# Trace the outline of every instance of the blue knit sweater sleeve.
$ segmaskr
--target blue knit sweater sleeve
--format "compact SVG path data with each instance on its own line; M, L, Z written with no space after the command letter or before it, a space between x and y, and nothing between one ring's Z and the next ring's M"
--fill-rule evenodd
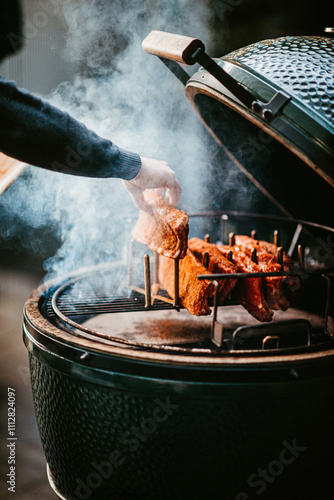
M24 162L47 169L68 174L90 177L116 177L129 180L135 177L141 168L141 160L139 155L117 147L113 142L102 138L66 113L23 90L19 90L13 82L9 82L0 76L0 150L9 156L16 158Z

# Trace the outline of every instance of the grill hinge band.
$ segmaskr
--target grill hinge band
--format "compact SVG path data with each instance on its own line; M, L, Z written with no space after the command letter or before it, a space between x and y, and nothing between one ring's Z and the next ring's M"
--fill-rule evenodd
M292 98L288 93L282 91L278 91L269 102L265 103L254 99L254 96L230 75L209 56L202 48L198 48L192 56L195 61L199 63L213 76L222 84L243 104L264 120L270 122Z

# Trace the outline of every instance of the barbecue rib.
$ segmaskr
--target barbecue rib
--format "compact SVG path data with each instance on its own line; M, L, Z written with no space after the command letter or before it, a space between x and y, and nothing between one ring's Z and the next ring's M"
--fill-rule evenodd
M251 253L254 248L257 250L257 258L258 264L263 272L279 272L283 270L277 262L273 254L268 252L265 246L260 244L258 241L249 237L240 235L235 235L235 246L245 253L251 258ZM283 285L284 279L283 277L264 277L264 289L266 301L270 307L276 310L287 310L290 305L289 301L286 299Z
M182 259L186 255L188 239L189 225L189 220L187 214L183 211L177 209L171 205L164 201L162 197L152 190L144 190L144 199L149 204L152 209L152 213L140 210L137 222L132 232L132 235L134 239L160 254L173 259L177 258Z
M250 278L248 279L241 279L238 286L238 299L240 302L251 315L262 322L267 322L271 321L273 314L265 300L262 285L262 278ZM218 248L226 258L231 249L233 253L233 263L237 266L239 271L244 273L253 272L262 272L261 267L253 262L248 256L237 247L223 246L218 246Z
M208 270L212 273L217 273L228 274L237 272L237 267L225 257L224 257L215 244L208 243L198 238L191 238L188 243L188 247L199 261L203 262L204 253L208 253L209 257L209 261ZM237 280L227 279L223 279L218 281L219 283L219 303L223 304L236 284Z
M204 315L209 315L211 311L208 305L208 299L214 292L214 286L210 280L197 280L198 274L211 274L196 258L189 249L184 257L179 263L179 295L181 303L191 314L199 316ZM174 299L174 264L173 260L164 257L159 259L159 281L162 287L167 291L170 296Z
M252 248L257 249L258 263L264 272L274 272L282 270L291 272L293 269L293 263L289 255L283 251L283 270L277 262L278 256L277 246L268 242L255 240L247 236L239 235L235 237L235 244L250 257ZM286 294L291 301L296 297L297 292L300 288L300 279L293 277L265 277L266 298L269 305L275 309L287 310L291 303L286 299Z
M289 276L285 278L283 283L286 295L290 301L297 299L298 294L301 290L301 281L299 277L295 276ZM265 249L277 259L278 255L277 249L276 245L261 240L258 242L260 247ZM283 270L287 272L292 272L294 266L291 257L285 252L283 252Z
M240 246L243 244L247 244L251 245L259 251L264 253L264 251L273 256L277 262L278 256L278 250L275 244L266 241L260 240L253 240L252 238L245 236L235 236L236 240L236 244ZM283 252L283 265L284 271L289 271L290 273L293 269L293 263L291 257L285 252Z

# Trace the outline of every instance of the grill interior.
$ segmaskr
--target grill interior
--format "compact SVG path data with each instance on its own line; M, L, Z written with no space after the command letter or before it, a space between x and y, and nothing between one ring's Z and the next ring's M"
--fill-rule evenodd
M132 265L128 263L118 267L118 275L113 264L100 266L66 281L55 287L49 289L41 301L41 307L51 321L76 336L97 340L103 343L119 344L127 347L199 353L232 352L230 351L261 353L289 352L302 349L313 350L333 341L325 331L324 313L319 313L308 310L298 304L287 311L276 311L273 323L261 324L252 318L241 306L237 306L231 299L222 307L215 308L211 317L193 317L179 305L174 303L162 289L156 291L147 304L147 290L143 283L143 256L134 256L132 246L129 255ZM311 278L332 271L332 268L324 267L323 263L315 262L311 246L306 247L305 251L296 251L298 241L306 238L312 242L319 242L320 237L310 233L310 225L301 221L289 221L289 226L293 222L294 228L283 232L284 238L288 240L289 254L296 254L299 266L292 272L302 278L305 283ZM213 228L212 219L219 217L220 223L218 234L222 241L226 240L227 222L231 223L231 214L193 214L194 219L203 217L211 223L207 224ZM138 275L129 277L129 269L133 267L140 271ZM334 231L323 227L311 224L313 230ZM212 275L208 278L215 280L218 275ZM154 273L155 262L150 265ZM264 277L269 273L256 273ZM268 217L256 216L264 219L267 223ZM126 268L128 277L125 283ZM132 279L140 281L134 284ZM302 258L305 253L308 259Z

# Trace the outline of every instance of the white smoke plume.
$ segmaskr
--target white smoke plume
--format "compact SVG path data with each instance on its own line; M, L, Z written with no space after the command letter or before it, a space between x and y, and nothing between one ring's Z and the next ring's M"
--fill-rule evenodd
M187 0L138 1L126 2L118 0L64 0L62 11L69 27L63 55L77 66L78 74L74 82L63 82L48 98L53 105L65 110L102 136L110 139L121 147L134 151L143 156L167 160L176 173L183 189L181 207L189 209L196 197L196 210L200 209L202 192L200 171L205 163L205 149L201 143L198 120L187 102L182 85L157 58L146 54L141 47L142 40L153 28L205 38L206 28L206 10L204 6ZM44 262L48 278L71 271L80 267L121 258L124 247L128 244L132 222L126 223L128 216L136 216L136 211L120 180L116 179L101 180L77 178L30 167L28 172L14 183L12 187L2 196L0 202L6 223L1 225L1 237L5 239L15 232L17 244L43 254L43 246L48 244L48 239L53 234L62 242L55 256Z
M205 3L186 0L123 1L119 0L62 0L63 14L68 27L64 48L64 57L77 67L77 75L74 81L61 83L47 99L54 105L66 111L102 136L111 140L121 147L136 152L142 156L166 160L175 171L183 190L179 207L189 212L213 209L215 200L221 204L230 188L234 202L238 197L251 202L254 191L246 187L238 169L230 166L217 175L217 170L212 174L211 161L216 157L221 162L216 146L208 146L202 125L185 97L183 86L158 58L144 52L141 47L142 40L154 29L194 36L204 41L208 39L208 8ZM128 194L119 179L87 179L50 172L31 166L0 199L0 206L3 217L0 234L3 241L32 250L34 254L48 255L48 248L57 241L58 250L54 256L47 259L44 265L47 279L87 266L122 259L130 239L130 235L137 213Z

